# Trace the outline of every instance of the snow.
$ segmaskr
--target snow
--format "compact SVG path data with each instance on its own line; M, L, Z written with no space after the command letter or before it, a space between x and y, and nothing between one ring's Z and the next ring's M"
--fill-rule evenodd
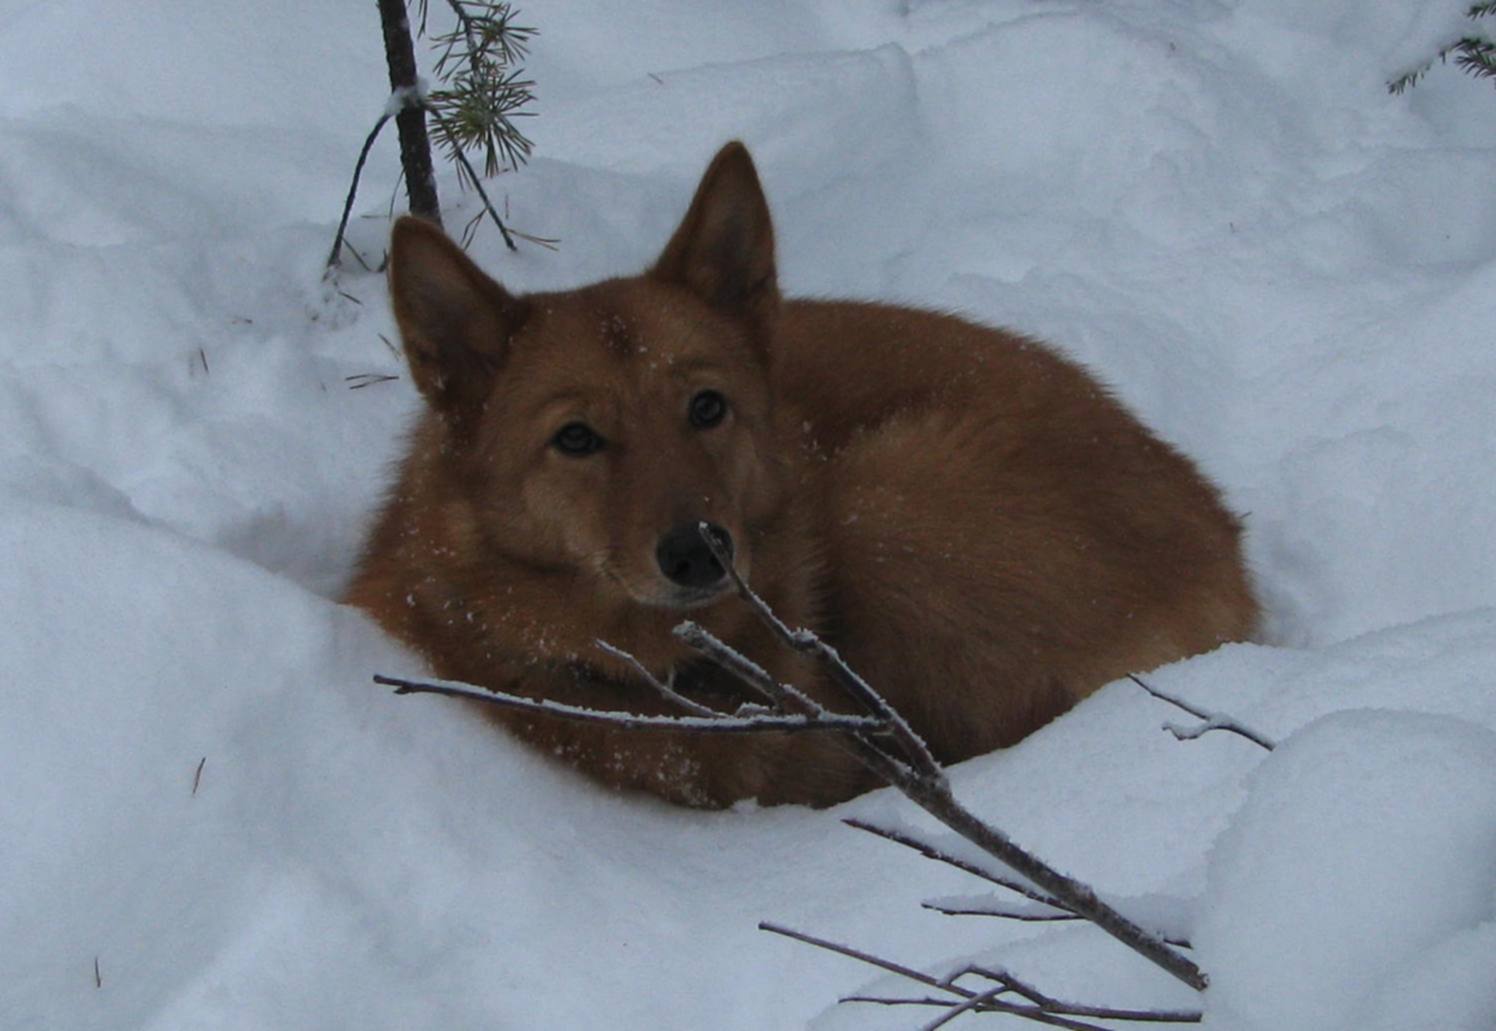
M373 7L256 0L234 5L0 1L0 766L0 1027L63 1029L328 1027L909 1028L929 1013L835 1002L847 993L908 991L871 968L756 930L767 919L941 973L973 961L1003 965L1055 996L1115 1005L1203 1008L1211 1029L1490 1028L1496 1020L1496 360L1488 329L1496 320L1496 107L1486 86L1438 64L1411 93L1390 98L1384 85L1462 21L1462 2L1231 0L1206 4L992 0L567 3L532 8L536 159L492 185L517 228L562 242L510 253L486 226L472 249L513 290L560 287L639 268L662 246L712 151L733 136L751 145L774 206L785 291L900 300L956 309L1061 343L1211 474L1249 525L1248 553L1270 616L1265 636L1153 672L1149 683L1270 736L1274 753L1220 731L1181 743L1160 728L1180 713L1120 681L1018 746L951 771L963 802L1142 920L1188 932L1213 986L1200 997L1089 927L931 914L922 899L969 897L991 886L839 824L840 816L943 833L903 799L881 791L829 812L747 807L712 815L605 792L497 733L445 698L396 698L370 676L421 677L420 665L336 599L415 407L378 277L348 261L335 291L319 279L356 154L389 96ZM368 257L380 255L398 171L393 131L372 152L349 238ZM444 166L438 183L453 226L475 210Z
M1357 709L1327 715L1294 734L1251 777L1248 798L1210 852L1206 904L1195 937L1201 960L1214 973L1211 1025L1253 1028L1365 1028L1398 995L1407 972L1425 952L1456 942L1496 917L1490 862L1496 855L1496 734L1484 727L1443 716ZM1262 949L1262 942L1355 943L1355 948ZM1459 1007L1470 988L1483 989L1492 972L1488 966L1467 988L1448 993Z

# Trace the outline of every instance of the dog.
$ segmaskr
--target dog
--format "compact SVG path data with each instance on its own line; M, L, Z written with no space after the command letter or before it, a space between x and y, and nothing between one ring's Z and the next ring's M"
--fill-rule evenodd
M802 659L774 641L737 595L697 527L705 522L738 571L787 624L815 629L907 719L941 762L952 763L1015 743L1109 681L1250 636L1258 618L1235 519L1193 463L1151 433L1080 366L1033 339L930 311L874 303L781 299L770 212L748 149L734 141L712 160L681 223L648 271L567 291L515 296L484 273L433 224L405 216L393 226L388 283L410 373L425 402L394 484L366 542L345 598L423 656L437 675L519 695L605 710L680 715L629 663L595 645L606 640L690 698L729 712L745 698L670 633L687 617L833 710L851 704ZM607 783L693 806L724 807L739 801L831 805L876 785L857 759L822 734L709 735L631 730L479 706L519 736Z

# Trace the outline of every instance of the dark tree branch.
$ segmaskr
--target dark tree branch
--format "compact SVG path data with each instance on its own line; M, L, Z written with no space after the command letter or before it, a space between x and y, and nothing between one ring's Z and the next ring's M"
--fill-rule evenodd
M366 138L357 160L333 245L325 266L329 270L337 267L340 263L344 237L359 183L360 177L370 151L379 134L392 116L388 111L379 118Z
M426 125L424 101L419 98L420 89L412 39L404 0L377 0L383 31L391 89L395 94L410 97L395 116L400 139L401 162L405 175L411 213L441 226L442 222Z

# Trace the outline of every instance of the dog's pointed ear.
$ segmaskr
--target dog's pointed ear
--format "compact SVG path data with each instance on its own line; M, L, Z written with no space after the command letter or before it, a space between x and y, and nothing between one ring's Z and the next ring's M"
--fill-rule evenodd
M506 356L509 339L524 319L524 305L483 272L438 227L422 219L406 216L396 221L392 232L388 274L393 310L414 382L433 409L459 422L486 398L494 375Z
M735 140L722 148L708 167L683 220L652 269L652 277L686 286L716 309L748 320L765 332L779 304L772 223L764 193L747 147Z

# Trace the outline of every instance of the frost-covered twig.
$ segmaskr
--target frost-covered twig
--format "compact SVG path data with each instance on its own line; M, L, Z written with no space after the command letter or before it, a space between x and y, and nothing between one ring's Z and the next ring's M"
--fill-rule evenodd
M966 1012L979 1012L997 1001L997 997L1007 991L1006 986L999 985L982 993L948 1007L945 1013L923 1026L920 1031L935 1031Z
M725 714L686 697L674 690L672 684L660 680L633 655L598 638L594 643L604 653L627 664L648 684L668 701L694 715L709 718L715 718Z
M987 917L1025 922L1059 922L1079 920L1083 918L1062 908L1038 903L1006 903L992 897L970 897L954 896L926 900L921 903L922 908L948 916L970 916ZM1192 949L1192 943L1185 937L1158 932L1163 941L1178 948Z
M1275 744L1271 739L1225 714L1210 711L1194 706L1151 686L1136 675L1129 674L1129 679L1155 698L1171 704L1203 722L1199 726L1187 728L1175 723L1167 723L1163 725L1177 740L1193 740L1212 730L1221 730L1238 735L1269 751L1274 750Z
M1073 1018L1080 1017L1140 1022L1173 1023L1199 1023L1201 1012L1185 1010L1140 1010L1093 1006L1062 1001L1050 997L1011 975L973 965L965 967L947 978L938 978L903 964L842 944L769 922L760 922L758 928L859 961L950 995L955 998L926 997L905 999L862 995L844 996L841 1002L869 1002L887 1005L920 1005L946 1008L948 1012L924 1028L937 1028L963 1012L991 1012L1008 1014L1039 1023L1080 1031L1109 1031L1101 1026ZM973 973L994 981L994 987L976 991L957 983L960 977ZM1010 992L1025 999L1023 1004L1002 1000L1000 996Z
M709 661L732 675L760 699L787 711L808 714L826 714L827 710L791 685L778 682L763 668L692 621L685 621L674 629L674 635Z
M1053 922L1074 921L1080 919L1076 914L1060 909L1044 907L1033 904L1027 907L1009 905L994 901L990 902L984 899L971 900L959 898L949 899L927 899L920 904L922 908L948 916L984 916L1024 922Z
M1069 912L1061 901L1032 887L990 872L981 867L946 852L905 832L871 823L857 818L845 818L844 824L907 847L927 858L941 862L1014 892L1036 903Z
M776 682L764 669L695 624L685 623L675 631L688 645L751 688L774 708L746 716L648 717L619 712L604 712L491 692L461 684L418 682L376 676L376 682L396 687L398 693L436 693L558 717L639 729L665 729L731 733L826 730L840 732L834 738L881 777L957 833L1043 892L1038 900L1076 914L1196 990L1204 990L1209 980L1196 964L1158 935L1149 931L1100 899L1092 888L1053 868L957 802L944 771L906 721L828 645L811 631L789 629L745 582L717 538L702 524L702 537L747 604L778 639L797 652L811 656L866 714L860 715L833 713L794 687Z
M930 771L942 781L945 776L925 744L906 722L865 680L844 662L837 651L812 632L804 629L792 629L782 622L766 603L753 592L738 572L729 554L706 522L697 525L701 537L731 579L739 595L778 639L792 649L813 658L854 701L881 719L889 722L907 761L916 771Z
M790 630L740 576L725 548L706 523L700 523L699 533L746 603L777 638L796 651L811 656L856 703L887 724L891 742L862 733L851 734L851 741L870 767L941 822L1088 921L1196 990L1203 991L1209 980L1198 966L1163 940L1102 901L1090 887L1057 870L1012 841L1006 834L974 815L957 801L945 773L923 742L902 717L828 645L810 630Z
M945 983L954 984L964 976L975 975L991 981L1035 1004L1047 1012L1115 1020L1161 1023L1195 1023L1201 1021L1201 1011L1153 1009L1146 1010L1096 1006L1060 1000L1050 996L1003 968L990 968L977 964L968 964L946 978Z
M771 713L758 713L746 717L718 714L711 716L650 716L607 710L597 710L499 692L493 692L458 682L436 681L418 681L375 675L374 683L395 688L395 694L436 694L574 721L606 724L623 729L685 731L700 733L783 733L833 731L848 733L878 732L883 725L869 717L830 715L823 716Z

